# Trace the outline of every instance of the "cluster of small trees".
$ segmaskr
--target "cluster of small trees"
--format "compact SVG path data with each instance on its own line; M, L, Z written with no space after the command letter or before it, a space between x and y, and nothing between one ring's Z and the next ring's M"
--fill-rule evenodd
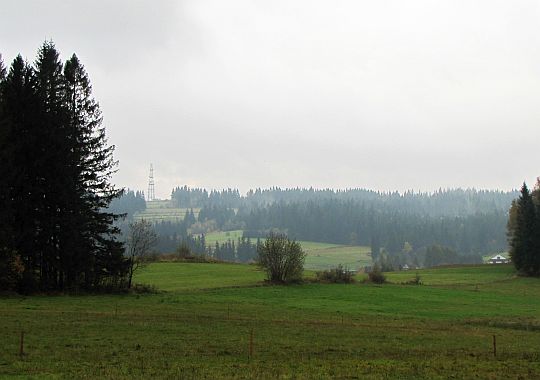
M0 237L0 280L2 289L13 288L23 291L77 289L89 289L121 282L127 271L123 245L116 237L118 230L113 223L119 216L106 210L112 200L122 192L109 182L116 164L113 158L114 147L107 143L99 105L94 99L88 75L75 54L63 64L53 42L45 42L39 50L35 63L31 66L19 54L6 71L0 58Z
M229 240L220 244L216 242L214 247L208 247L207 250L209 256L221 261L231 261L248 262L256 260L258 250L262 243L259 238L254 244L249 238L241 237L243 238L238 238L236 242L233 240Z
M532 192L528 190L528 186L524 183L521 189L520 197L513 202L509 212L508 227L508 236L510 248L510 255L513 263L518 271L526 275L536 276L540 275L540 179L538 179L536 186Z

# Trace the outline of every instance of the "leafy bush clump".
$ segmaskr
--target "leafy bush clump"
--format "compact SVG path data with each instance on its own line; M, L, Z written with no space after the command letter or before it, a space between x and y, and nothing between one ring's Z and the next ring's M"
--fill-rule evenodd
M267 275L267 280L272 283L292 283L301 281L306 254L302 249L298 242L289 239L286 235L277 233L270 233L262 244L258 248L258 263L261 268L264 269Z
M368 277L369 281L376 284L382 284L386 282L386 277L381 270L377 265L375 265L372 270L373 271L369 272Z
M316 279L321 282L330 283L354 283L353 272L348 269L340 264L336 268L332 268L328 270L320 271L316 272Z

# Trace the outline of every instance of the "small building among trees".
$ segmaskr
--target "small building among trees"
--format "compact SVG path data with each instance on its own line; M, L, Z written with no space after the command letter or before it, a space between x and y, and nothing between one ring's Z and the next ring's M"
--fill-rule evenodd
M488 262L490 264L505 264L510 263L510 260L503 256L499 254L497 254L489 259Z

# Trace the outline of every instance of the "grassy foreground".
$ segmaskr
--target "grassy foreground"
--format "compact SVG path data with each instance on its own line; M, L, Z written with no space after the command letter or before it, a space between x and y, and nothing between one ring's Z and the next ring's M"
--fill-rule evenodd
M61 296L5 297L0 299L0 376L27 378L241 378L250 379L299 378L312 379L341 378L356 379L536 378L540 376L540 280L516 278L510 266L446 268L419 272L428 285L418 286L391 284L381 285L330 285L266 286L262 284L263 274L251 265L160 263L146 268L137 278L138 282L152 283L168 291L156 294L115 296ZM414 276L414 272L389 274L390 281L400 282ZM18 356L20 331L25 330L25 356ZM497 356L493 355L493 334L497 340Z

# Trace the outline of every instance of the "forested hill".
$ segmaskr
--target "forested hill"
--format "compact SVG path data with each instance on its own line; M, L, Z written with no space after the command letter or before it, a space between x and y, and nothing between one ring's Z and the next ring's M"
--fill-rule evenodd
M198 233L210 232L215 229L226 230L240 229L244 231L244 236L254 238L263 237L272 230L279 230L298 240L302 240L355 245L370 245L375 253L381 250L390 253L400 253L406 246L417 252L422 251L433 245L448 247L463 255L478 255L507 250L506 226L510 204L518 195L517 191L506 192L469 189L440 190L432 193L385 193L362 189L337 190L295 189L272 188L264 190L258 189L241 196L238 190L211 191L181 187L172 191L172 202L178 207L200 209L197 220L184 225L185 231L190 231L192 223L196 223Z
M330 199L318 201L298 202L286 203L282 202L251 209L240 208L235 218L244 222L244 235L252 237L261 237L273 229L279 229L295 239L353 245L371 245L374 249L383 248L390 253L400 253L408 242L416 250L439 244L451 248L462 254L483 254L506 250L507 246L506 235L507 212L501 209L487 209L484 213L467 214L459 216L449 215L433 216L416 212L409 212L387 205Z
M382 209L419 215L440 216L460 216L490 213L496 211L507 212L512 202L518 195L517 190L508 192L470 189L455 189L441 190L431 193L424 193L408 191L404 193L392 192L378 192L361 188L343 190L303 188L289 188L285 189L277 188L251 190L245 195L241 195L238 190L230 189L219 191L209 191L199 188L190 188L186 186L174 188L170 197L177 207L192 208L218 207L235 208L257 208L278 203L287 203L318 202L326 200L353 201L378 210Z

